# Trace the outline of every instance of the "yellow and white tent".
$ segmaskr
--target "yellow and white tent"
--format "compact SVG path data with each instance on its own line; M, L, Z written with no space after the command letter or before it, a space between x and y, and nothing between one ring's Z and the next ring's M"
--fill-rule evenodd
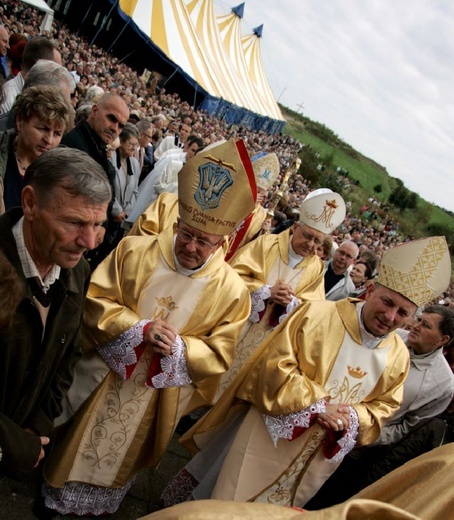
M232 118L240 118L241 123L248 122L259 117L279 121L282 128L284 119L271 91L262 66L260 47L261 32L256 31L243 38L241 34L241 21L244 4L232 9L231 13L224 16L215 16L213 0L119 0L119 6L165 55L196 81L198 85L208 93L210 98L205 107L220 108ZM240 109L246 110L242 115Z
M167 90L175 91L184 99L229 123L239 124L272 132L279 132L286 123L268 84L262 63L260 50L261 28L243 37L241 33L241 26L244 4L232 8L229 14L216 16L212 0L65 0L46 0L58 16L63 18L68 25L89 38L91 44L97 43L132 66L156 72L165 79L164 86Z

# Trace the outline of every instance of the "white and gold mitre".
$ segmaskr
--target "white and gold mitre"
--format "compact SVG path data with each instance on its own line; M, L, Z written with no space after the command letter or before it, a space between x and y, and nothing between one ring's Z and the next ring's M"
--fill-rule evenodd
M257 191L254 174L250 159L243 141L231 139L216 146L212 146L209 150L203 150L187 161L178 176L179 216L182 220L190 226L207 233L218 235L227 235L233 232L242 221L254 210Z
M420 307L431 301L445 291L449 284L451 273L451 265L448 247L444 236L438 236L407 242L385 252L381 260L377 282L401 294Z
M257 187L268 191L273 185L277 179L280 172L279 160L275 153L266 153L264 152L255 156L251 159L252 165L254 171Z
M301 204L300 209L300 222L308 226L324 233L329 234L344 221L346 211L346 207L342 196L326 188L321 188L310 193Z

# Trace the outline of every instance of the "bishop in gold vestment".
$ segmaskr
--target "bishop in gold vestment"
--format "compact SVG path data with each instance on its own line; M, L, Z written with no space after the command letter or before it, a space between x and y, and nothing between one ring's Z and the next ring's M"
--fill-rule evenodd
M300 206L300 222L294 223L292 227L279 235L272 234L261 236L245 246L230 260L230 264L243 279L251 293L251 314L241 333L239 342L236 347L234 362L228 371L223 376L217 393L216 400L226 390L247 360L274 328L285 320L302 301L324 300L324 268L323 263L316 254L317 244L321 243L326 233L331 233L345 218L345 205L341 196L327 189L315 190Z
M420 307L443 292L449 283L450 267L448 248L444 237L434 237L389 250L383 257L377 285L366 303L350 299L333 302L308 302L301 305L287 320L271 333L245 365L230 387L213 408L181 441L194 452L201 450L168 487L164 495L167 505L185 499L192 487L192 497L261 502L302 507L311 498L352 447L371 444L379 435L382 427L398 408L402 399L403 385L409 366L408 350L395 331Z
M239 332L250 311L249 293L242 280L224 260L223 244L226 231L234 227L254 206L254 194L249 185L248 158L244 145L231 141L217 151L212 149L209 156L197 157L187 163L179 183L182 189L178 222L158 235L125 238L116 249L97 269L92 278L85 314L85 344L96 350L79 382L84 387L87 379L103 372L89 369L99 367L100 355L106 367L101 382L74 418L63 439L57 446L45 469L46 489L46 505L62 513L99 514L115 512L139 470L158 465L167 448L179 418L194 408L211 403L223 372L230 366ZM239 203L233 205L226 190L236 187L231 193Z

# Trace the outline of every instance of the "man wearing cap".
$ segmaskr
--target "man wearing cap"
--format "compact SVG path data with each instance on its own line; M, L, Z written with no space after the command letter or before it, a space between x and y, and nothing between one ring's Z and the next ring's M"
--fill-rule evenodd
M233 364L223 376L217 394L217 399L226 390L247 360L271 331L280 323L303 301L324 299L323 273L324 269L323 263L316 254L316 247L323 242L324 235L330 233L343 222L345 215L345 205L341 196L325 188L315 191L305 199L300 208L300 221L294 223L291 228L282 233L261 236L243 247L231 260L230 264L245 282L251 294L251 314L248 321L244 326L237 345Z
M232 140L188 161L179 175L179 219L176 225L153 237L126 237L115 250L98 268L92 278L85 313L85 347L93 352L81 360L76 370L76 381L69 400L100 383L74 418L74 425L56 448L44 472L48 483L46 504L63 514L96 515L115 512L132 483L134 476L143 468L157 466L165 452L180 417L196 407L211 403L219 383L220 376L231 364L238 335L251 310L249 294L242 280L224 260L223 239L254 208L255 186L252 169L244 143ZM103 372L99 362L106 366Z
M279 173L279 164L276 154L268 154L265 159L259 161L252 159L252 163L257 187L257 198L254 209L229 236L229 240L225 247L227 251L226 260L230 258L237 249L256 238L267 215L267 211L261 204L265 199L267 189L273 184ZM173 193L162 192L154 202L145 209L136 208L133 217L135 221L129 235L157 234L175 221L178 214L178 197ZM203 150L208 151L213 144Z
M383 255L378 284L366 302L350 299L303 303L283 324L273 331L246 364L236 379L213 408L183 439L184 444L194 452L205 446L209 449L209 460L203 461L208 452L204 448L175 480L166 493L167 505L176 496L175 488L184 486L193 478L204 485L194 488L193 497L241 501L252 501L302 507L316 492L352 447L374 443L387 420L398 408L402 399L403 385L409 366L408 350L395 330L422 305L443 292L449 283L451 269L447 244L443 236L413 242L391 249ZM216 467L216 452L224 450L228 454L218 462L219 472L204 475L201 469ZM221 438L228 430L228 445Z

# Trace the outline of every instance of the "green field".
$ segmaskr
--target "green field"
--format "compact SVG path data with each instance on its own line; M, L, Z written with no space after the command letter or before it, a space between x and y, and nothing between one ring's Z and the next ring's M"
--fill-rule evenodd
M392 176L383 166L364 156L345 143L333 132L321 124L313 121L281 106L283 114L287 121L284 132L288 133L320 154L321 161L333 170L338 166L348 170L350 179L360 182L351 193L346 194L346 198L351 200L355 212L372 194L382 202L387 203L390 195L398 186L399 181ZM390 214L399 222L402 232L420 237L440 232L445 234L451 247L454 243L454 215L439 207L434 205L415 195L417 203L415 208L402 210L390 205ZM382 189L379 193L373 189L378 186ZM304 149L300 155L304 161Z

